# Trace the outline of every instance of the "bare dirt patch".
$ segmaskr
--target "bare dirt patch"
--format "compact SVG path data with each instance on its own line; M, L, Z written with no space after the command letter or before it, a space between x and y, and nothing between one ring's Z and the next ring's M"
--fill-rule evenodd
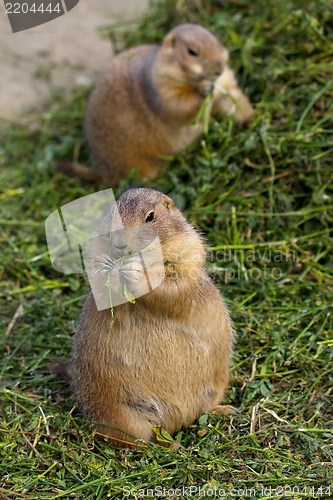
M89 85L112 55L112 48L109 40L100 38L99 28L109 25L122 19L136 19L148 5L148 0L128 0L121 2L114 0L81 0L76 7L62 16L46 24L22 32L12 33L3 2L0 3L0 72L1 76L0 85L0 117L11 120L15 119L28 109L39 105L53 88L70 88L76 85Z

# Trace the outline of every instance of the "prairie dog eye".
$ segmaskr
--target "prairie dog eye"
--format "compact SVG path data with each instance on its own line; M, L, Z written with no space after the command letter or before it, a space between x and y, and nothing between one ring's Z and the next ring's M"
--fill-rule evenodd
M152 222L154 220L154 216L155 216L153 211L149 213L146 218L145 222Z
M193 56L198 56L198 52L193 49L188 47L188 53Z

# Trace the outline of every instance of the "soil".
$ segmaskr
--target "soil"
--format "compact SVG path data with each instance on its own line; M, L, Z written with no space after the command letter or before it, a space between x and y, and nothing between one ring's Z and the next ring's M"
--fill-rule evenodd
M102 39L99 29L124 19L134 20L138 19L143 10L148 7L148 0L128 0L121 2L114 0L80 0L76 6L65 14L45 24L17 33L13 33L6 13L4 3L0 1L0 117L11 121L19 119L27 110L37 107L43 102L53 89L67 89L77 85L90 85L112 55L112 47L109 39Z

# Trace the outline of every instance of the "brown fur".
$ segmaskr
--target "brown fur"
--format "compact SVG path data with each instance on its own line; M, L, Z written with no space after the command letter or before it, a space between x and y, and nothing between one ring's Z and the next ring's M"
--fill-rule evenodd
M84 413L98 422L97 431L105 435L117 446L131 446L135 437L148 441L155 441L154 426L161 426L172 434L184 426L188 426L203 413L213 411L224 414L236 411L233 407L220 405L229 381L229 366L233 340L233 328L227 309L218 291L208 276L204 267L205 253L203 242L197 231L185 219L169 197L152 189L140 188L127 191L118 200L117 205L125 228L148 224L157 231L163 251L165 278L160 286L137 299L135 304L127 303L115 307L115 321L110 334L110 310L97 311L91 292L84 305L74 339L73 354L70 369L65 372L71 373L74 396ZM147 214L154 210L154 222L145 222ZM103 223L107 229L108 216ZM111 251L118 255L114 247Z
M207 95L214 91L210 107L211 114L218 115L234 112L237 120L246 121L252 118L253 109L247 98L238 87L233 71L227 65L228 51L208 30L197 24L182 24L167 34L160 46L150 45L140 46L126 51L116 56L101 76L90 98L86 118L86 130L90 148L99 165L104 182L114 187L133 168L137 168L142 177L154 177L164 163L163 157L172 155L190 145L203 131L203 120L195 126L193 123ZM72 174L86 178L88 174L78 165L72 165ZM223 87L233 97L224 94L218 87ZM190 54L188 50L195 51L197 55ZM213 84L215 80L217 85L213 91Z

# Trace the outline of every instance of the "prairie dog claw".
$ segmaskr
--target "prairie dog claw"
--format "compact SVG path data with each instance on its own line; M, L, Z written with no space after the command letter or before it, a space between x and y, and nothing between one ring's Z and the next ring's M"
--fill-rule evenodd
M95 257L95 264L96 270L97 270L104 276L106 276L109 272L111 275L115 275L117 271L116 266L117 268L116 264L112 258L106 254L101 254Z

